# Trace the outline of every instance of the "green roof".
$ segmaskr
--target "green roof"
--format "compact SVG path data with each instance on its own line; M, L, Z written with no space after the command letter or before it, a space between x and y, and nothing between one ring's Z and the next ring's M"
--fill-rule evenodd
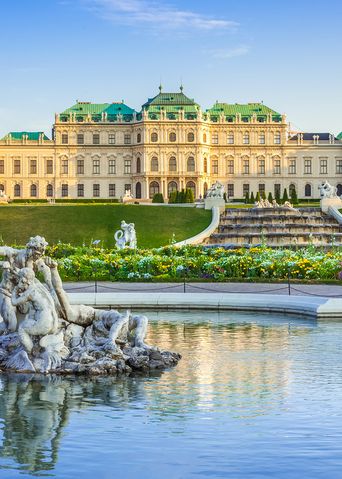
M342 140L342 132L340 132L337 136L338 141L339 140Z
M179 112L183 111L186 118L195 118L200 108L198 104L192 99L186 96L182 91L174 93L172 92L161 92L153 98L149 98L147 102L142 105L142 109L149 112L149 117L156 120L159 116L161 111L164 111L169 119L177 119Z
M235 118L237 114L240 114L243 120L244 117L250 119L254 114L260 118L265 117L270 113L274 118L281 119L281 114L273 110L262 103L234 104L222 103L216 102L213 107L207 110L207 113L212 117L218 116L222 114L226 117Z
M64 115L70 116L68 115L72 113L76 114L76 117L84 117L88 115L97 116L95 115L102 116L102 113L106 113L108 117L112 116L116 116L120 114L123 116L128 116L131 118L136 111L125 104L123 102L105 103L100 104L88 102L77 102L76 104L65 110L61 113L62 117Z
M31 132L24 131L20 132L10 132L3 137L2 140L6 140L9 136L10 134L12 140L22 140L24 135L28 137L26 139L34 141L38 141L41 134L43 134L43 139L45 140L49 140L49 139L45 134L44 132Z

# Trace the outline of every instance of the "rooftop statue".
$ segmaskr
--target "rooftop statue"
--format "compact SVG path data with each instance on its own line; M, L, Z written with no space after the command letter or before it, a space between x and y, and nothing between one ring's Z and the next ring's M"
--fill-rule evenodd
M43 237L36 236L27 243L26 248L21 250L4 246L0 248L0 255L7 259L0 263L3 273L0 289L0 367L18 372L110 374L139 370L160 369L177 364L180 358L179 354L160 350L145 343L148 321L144 315L133 315L127 311L124 315L114 310L103 310L83 305L71 305L68 297L64 290L56 262L45 256L46 241ZM42 273L44 281L40 282L36 276L36 272Z

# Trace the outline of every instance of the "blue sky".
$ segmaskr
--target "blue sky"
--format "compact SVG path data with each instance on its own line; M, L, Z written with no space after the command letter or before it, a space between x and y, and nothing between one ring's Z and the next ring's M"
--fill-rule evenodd
M160 78L165 91L177 91L182 79L185 93L196 100L204 109L210 107L216 100L230 102L250 102L263 100L265 104L286 115L294 127L308 131L330 131L337 133L342 130L341 100L342 78L341 48L342 42L342 2L338 0L327 1L305 0L213 0L207 1L151 0L1 0L0 59L0 136L11 130L45 130L49 135L55 112L63 111L77 100L99 102L124 100L130 106L137 109L150 97L157 93Z

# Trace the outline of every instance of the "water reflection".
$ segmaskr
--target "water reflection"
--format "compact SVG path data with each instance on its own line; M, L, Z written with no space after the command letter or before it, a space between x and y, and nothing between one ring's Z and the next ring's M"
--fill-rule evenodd
M309 336L314 324L298 324L290 331L287 320L276 325L239 321L224 323L219 321L205 322L200 319L194 322L189 321L184 317L185 321L152 321L148 340L166 349L176 350L182 352L183 358L176 368L157 375L114 378L46 377L35 375L14 375L2 374L1 379L0 410L1 432L0 468L18 469L34 472L54 470L57 463L64 460L58 456L67 424L72 428L74 419L72 412L98 412L98 421L110 421L108 411L115 414L116 427L120 428L120 417L132 415L132 421L141 410L146 423L145 438L148 445L149 435L156 434L156 429L150 425L166 422L170 431L176 423L177 429L188 422L212 415L219 421L226 417L244 420L268 414L273 407L279 410L288 392L288 386L291 381L292 360L290 352L292 338ZM102 441L100 433L94 440ZM87 413L81 420L87 421Z

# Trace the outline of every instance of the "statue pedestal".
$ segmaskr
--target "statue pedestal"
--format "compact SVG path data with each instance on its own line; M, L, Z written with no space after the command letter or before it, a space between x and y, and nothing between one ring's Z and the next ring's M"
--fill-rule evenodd
M218 207L220 211L220 213L223 213L225 210L225 201L223 198L219 198L210 197L206 198L204 199L205 207L206 210L210 210L214 207Z
M338 209L342 209L342 199L338 198L340 197L336 197L334 198L325 198L321 199L320 204L321 209L323 213L328 213L328 210L330 206L335 207Z

